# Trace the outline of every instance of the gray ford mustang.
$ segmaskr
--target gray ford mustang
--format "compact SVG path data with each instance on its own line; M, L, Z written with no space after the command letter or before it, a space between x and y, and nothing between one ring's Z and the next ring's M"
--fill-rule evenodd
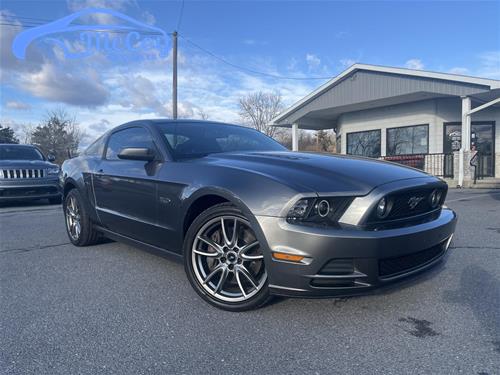
M81 155L64 163L60 177L64 194L64 212L68 235L72 243L78 246L94 244L103 236L142 247L183 257L187 276L196 292L206 301L222 309L240 311L262 306L274 295L301 297L332 297L364 293L427 269L443 259L453 236L456 223L456 213L443 206L448 188L443 181L414 169L375 160L322 154L290 152L275 141L254 130L233 125L200 121L140 120L121 125L102 136Z

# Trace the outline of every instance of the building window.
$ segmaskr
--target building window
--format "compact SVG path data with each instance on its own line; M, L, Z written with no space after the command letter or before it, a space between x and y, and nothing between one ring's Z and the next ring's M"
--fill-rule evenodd
M387 156L397 155L420 154L428 154L428 143L429 127L427 123L426 125L409 126L387 129Z
M373 130L371 131L366 131L350 133L347 133L347 154L364 156L369 157L381 157L381 130Z
M335 147L336 151L337 154L341 154L342 150L341 152L341 145L342 139L341 134L338 134L336 137L336 143Z

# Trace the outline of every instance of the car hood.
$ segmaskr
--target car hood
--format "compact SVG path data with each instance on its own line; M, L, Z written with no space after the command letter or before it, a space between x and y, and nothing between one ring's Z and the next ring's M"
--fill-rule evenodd
M340 193L362 195L368 194L372 189L380 185L399 180L428 177L429 175L418 170L379 160L357 157L350 157L330 154L289 152L264 152L230 153L213 154L198 161L211 164L244 170L265 175L294 188L298 191L313 191L319 193Z
M52 168L59 167L55 164L51 163L47 161L37 160L0 160L0 169L39 169Z

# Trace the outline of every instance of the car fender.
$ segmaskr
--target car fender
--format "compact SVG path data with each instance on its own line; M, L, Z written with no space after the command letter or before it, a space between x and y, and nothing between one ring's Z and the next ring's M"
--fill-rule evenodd
M270 256L269 247L263 232L257 219L245 202L239 197L231 191L217 186L206 186L197 190L184 200L182 210L183 214L182 223L186 218L186 216L193 203L204 196L217 196L226 200L242 211L245 217L247 218L251 225L259 242L266 253L266 258Z

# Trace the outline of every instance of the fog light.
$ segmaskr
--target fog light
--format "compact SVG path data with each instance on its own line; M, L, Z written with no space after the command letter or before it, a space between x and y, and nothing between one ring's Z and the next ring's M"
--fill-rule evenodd
M437 191L435 190L433 190L429 198L431 207L434 208L436 208L438 202L437 197Z
M388 210L387 209L387 201L385 197L379 200L377 207L377 213L378 217L383 218L386 216Z
M293 262L299 262L303 260L304 258L304 256L295 255L291 254L276 252L273 253L273 258L278 259L276 260L281 260Z
M436 189L435 191L434 189L430 196L430 204L432 208L437 208L441 200L442 196L442 191Z

